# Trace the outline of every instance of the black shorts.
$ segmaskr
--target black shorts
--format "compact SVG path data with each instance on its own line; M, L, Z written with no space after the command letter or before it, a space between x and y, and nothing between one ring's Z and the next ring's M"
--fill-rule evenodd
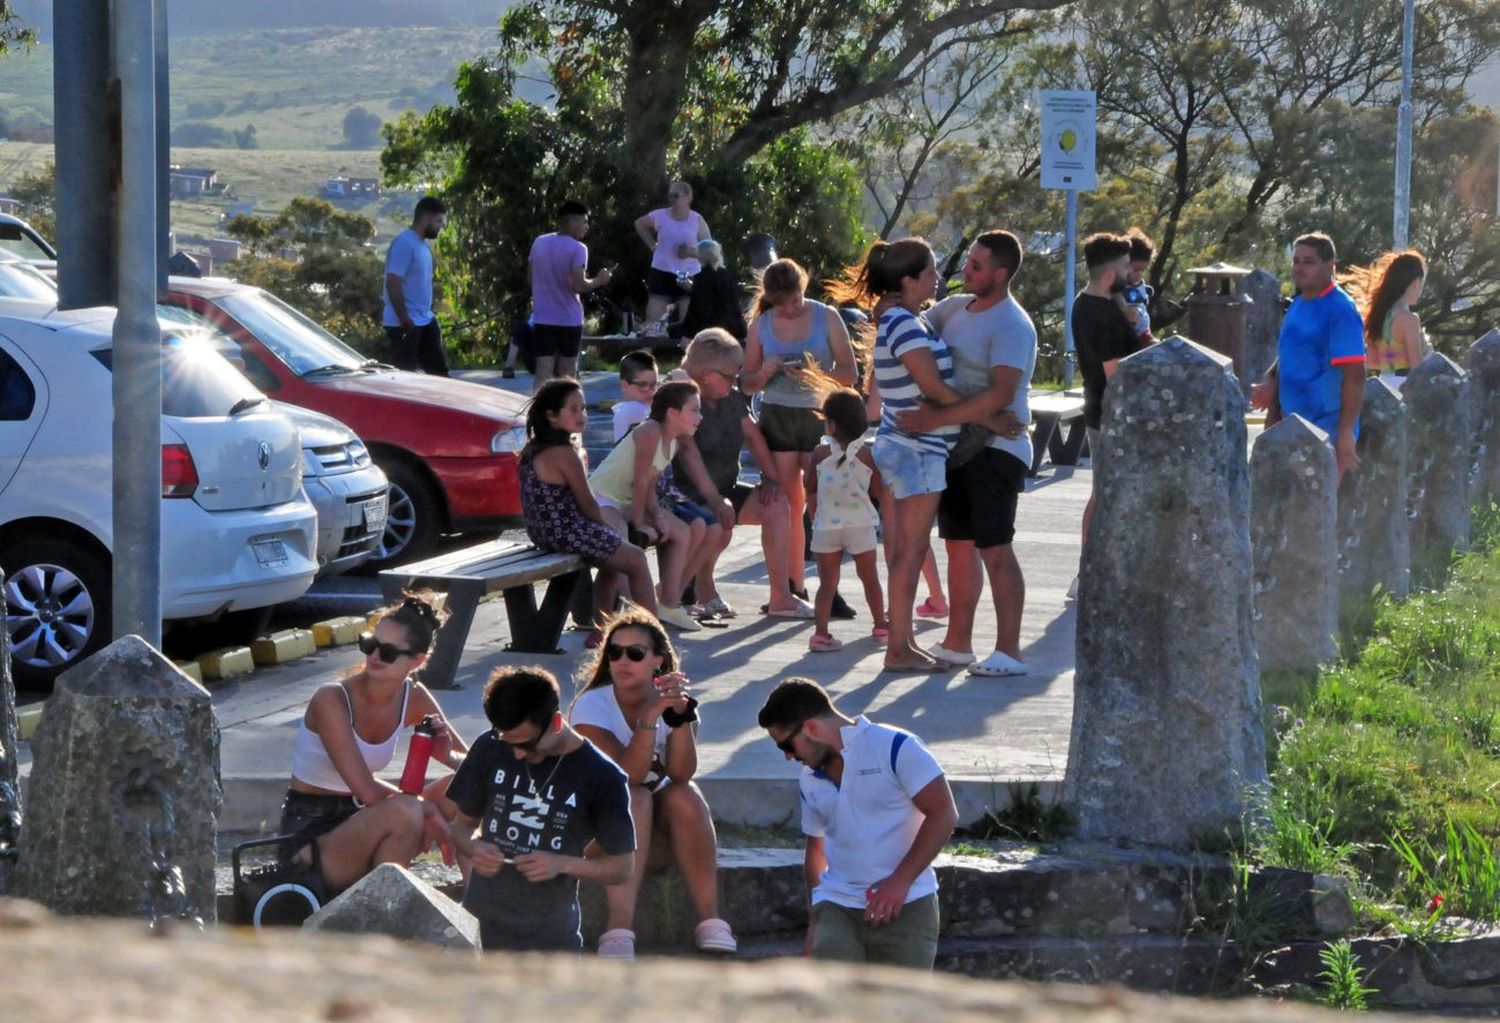
M533 357L551 357L574 358L578 356L581 345L583 330L582 326L565 326L532 324L531 350Z
M653 267L648 274L647 288L649 296L661 298L673 302L690 298L690 289L683 288L678 283L677 276L673 273Z
M788 452L811 453L818 447L825 432L825 423L816 410L763 403L758 424L771 452Z
M979 549L1011 544L1015 533L1015 521L1019 496L1024 492L1028 468L1022 461L1009 453L987 447L962 466L947 469L947 487L941 496L937 515L939 535L945 540L970 541Z
M282 859L290 859L295 853L318 837L331 831L356 814L361 808L352 796L306 793L290 789L285 793L279 829L279 834L296 836L294 840L282 844L279 854Z

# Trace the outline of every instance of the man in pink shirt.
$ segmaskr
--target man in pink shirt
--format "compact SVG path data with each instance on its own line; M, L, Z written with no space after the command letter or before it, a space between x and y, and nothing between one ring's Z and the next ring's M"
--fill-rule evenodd
M612 277L608 268L602 269L593 279L587 276L588 251L581 241L589 231L589 210L580 201L568 200L559 207L557 231L537 237L531 247L528 266L532 300L532 342L536 360L533 393L551 377L576 377L577 359L582 340L584 317L581 296L607 285Z

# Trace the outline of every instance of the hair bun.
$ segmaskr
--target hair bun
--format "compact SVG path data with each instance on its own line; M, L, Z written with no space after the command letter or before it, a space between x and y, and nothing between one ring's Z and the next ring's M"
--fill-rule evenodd
M427 592L419 593L407 592L404 597L399 609L411 611L430 626L434 631L441 627L447 615L438 611L431 602Z

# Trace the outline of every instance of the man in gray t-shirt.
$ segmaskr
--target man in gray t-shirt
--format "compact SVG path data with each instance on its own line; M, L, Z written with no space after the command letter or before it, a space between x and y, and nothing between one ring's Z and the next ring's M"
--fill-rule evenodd
M1029 316L1009 292L1022 260L1020 242L1008 231L991 231L980 235L968 252L964 270L965 293L945 299L926 314L951 351L955 368L953 386L964 399L942 408L928 406L899 415L901 429L922 433L941 425L965 425L965 434L949 459L946 485L938 511L939 532L947 547L951 609L947 634L939 646L929 648L935 657L953 663L969 663L969 673L984 676L1022 675L1028 670L1020 657L1020 622L1024 599L1024 578L1012 548L1017 506L1032 459L1028 397L1037 351L1037 334ZM990 582L998 622L995 650L980 660L973 654L972 627L983 583L974 567L976 550Z

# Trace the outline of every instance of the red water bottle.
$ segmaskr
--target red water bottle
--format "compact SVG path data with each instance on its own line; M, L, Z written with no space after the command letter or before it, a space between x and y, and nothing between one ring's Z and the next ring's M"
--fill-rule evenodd
M427 715L415 726L413 735L409 745L408 755L399 784L400 791L407 794L419 795L425 786L427 766L434 746L436 728L431 715Z

